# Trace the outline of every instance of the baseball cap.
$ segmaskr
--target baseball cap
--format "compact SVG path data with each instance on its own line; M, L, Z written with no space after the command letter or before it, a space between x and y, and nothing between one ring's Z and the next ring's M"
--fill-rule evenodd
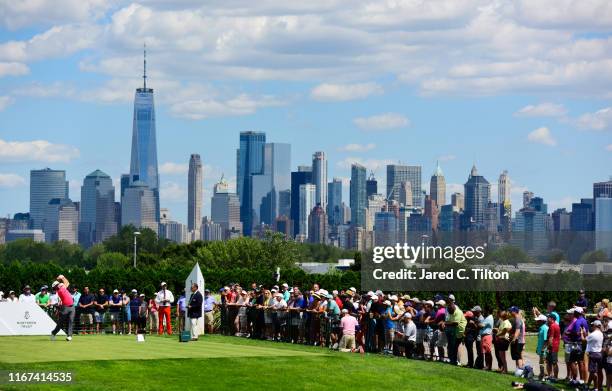
M24 290L27 290L32 288L28 285L25 285Z
M388 306L392 305L390 304L392 303L388 300L386 300L382 303Z
M519 311L519 307L517 306L511 306L509 309L510 312L513 313L518 313Z
M416 304L420 304L422 302L416 297L415 297L411 299L412 302Z
M545 322L547 321L547 317L545 315L542 314L538 315L535 319L535 321L540 321Z
M116 288L115 290L114 288L113 293L119 293L119 292Z
M428 300L423 303L429 305L433 307L434 306L434 302L432 300Z
M161 282L160 286L166 286L167 285L166 282Z
M353 291L351 292L356 293L356 288L352 287L351 288L350 286L349 291Z
M342 313L348 313L349 312L348 309L342 309Z
M449 294L448 296L448 300L453 301L454 303L455 299L455 296L453 294Z
M47 285L43 285L40 289L41 291L44 290L48 290L48 286Z
M446 302L443 300L439 300L434 304L441 306L446 306Z
M473 312L471 311L466 311L464 314L465 317L469 317L470 318L474 316Z
M55 281L52 283L52 287L54 288L60 284L60 282L59 281ZM29 288L27 285L25 289L29 289Z
M601 321L600 320L596 320L592 322L591 325L595 327L601 327L602 325Z
M283 283L282 286L286 288L288 288L289 287L287 283Z
M412 317L411 313L409 312L405 312L403 316L406 318L411 319Z
M582 307L574 307L571 311L570 313L573 312L582 314L584 311Z
M137 290L136 289L132 289L131 292L133 293L137 293Z
M145 295L146 294L142 293L141 292L140 297L145 297Z
M373 300L371 301L377 301L379 300L378 296L374 295L373 295L371 299Z
M478 306L474 306L471 311L474 312L482 312L482 311L481 307L477 305Z

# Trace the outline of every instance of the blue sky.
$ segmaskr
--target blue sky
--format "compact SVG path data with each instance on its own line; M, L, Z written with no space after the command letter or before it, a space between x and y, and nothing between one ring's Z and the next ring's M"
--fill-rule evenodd
M385 163L396 162L422 165L426 185L439 158L448 183L447 194L462 189L473 163L490 182L495 183L502 170L509 170L515 211L525 188L543 197L551 208L571 206L571 202L590 195L593 181L607 180L612 173L612 37L612 5L602 0L585 4L578 1L493 1L313 1L303 4L233 0L220 4L183 0L170 5L159 1L128 2L92 0L25 1L0 3L0 216L28 210L29 169L47 167L67 170L72 200L78 200L83 176L99 168L116 179L129 168L133 89L141 84L142 43L148 43L149 86L155 89L162 207L168 207L175 218L185 222L187 165L190 153L200 153L205 165L205 214L209 214L211 188L222 174L235 181L235 151L240 130L266 131L268 141L292 143L292 167L308 163L314 150L328 153L329 177L349 178L351 162L360 162L373 171L384 187Z

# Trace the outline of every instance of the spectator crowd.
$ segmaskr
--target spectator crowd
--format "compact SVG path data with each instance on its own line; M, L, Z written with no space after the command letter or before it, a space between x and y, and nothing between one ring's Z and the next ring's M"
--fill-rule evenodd
M552 300L545 308L522 309L516 306L500 309L477 305L464 309L452 294L420 299L406 294L393 294L380 291L360 293L354 288L330 292L315 284L307 290L285 284L269 287L253 283L249 288L234 284L221 288L216 298L208 289L201 295L195 283L188 302L183 291L176 300L163 281L158 292L150 298L134 289L128 292L115 289L108 295L102 287L94 294L87 286L81 291L73 285L68 285L76 315L76 330L82 334L103 333L173 333L173 324L180 332L185 329L185 314L191 320L191 330L196 330L203 312L206 332L326 347L346 352L367 352L404 357L408 359L432 360L489 371L508 372L508 361L512 360L518 372L552 382L564 380L573 386L592 387L597 390L612 389L612 303L604 298L591 307L583 290L571 309L559 310ZM18 297L11 290L6 297L0 291L0 301L35 302L57 320L62 303L57 291L62 284L51 287L43 286L35 295L28 285ZM537 339L534 350L538 358L538 369L529 365L524 356L528 327ZM567 377L559 380L559 369L564 364ZM191 339L198 339L197 332Z

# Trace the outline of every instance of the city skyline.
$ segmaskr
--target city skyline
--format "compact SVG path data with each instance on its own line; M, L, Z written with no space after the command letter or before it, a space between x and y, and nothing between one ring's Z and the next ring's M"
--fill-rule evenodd
M306 14L288 4L282 16L246 3L244 16L228 15L225 24L213 24L207 33L188 23L180 34L170 20L182 21L190 10L118 3L93 14L53 13L32 9L27 19L6 17L0 21L0 157L0 216L28 211L29 171L46 167L66 171L72 201L77 200L84 177L98 168L112 177L119 202L120 175L129 172L133 90L142 85L142 43L148 42L149 84L155 88L157 137L161 207L168 207L176 220L187 223L187 176L189 155L201 154L204 174L203 215L210 215L211 188L224 172L230 186L234 187L236 137L241 131L264 131L270 143L291 143L292 170L311 163L314 152L323 151L329 168L327 179L343 177L343 199L347 200L351 164L356 162L375 172L380 193L385 187L385 164L421 165L424 189L438 159L445 175L447 197L462 189L473 163L495 191L500 173L508 169L513 209L517 211L524 189L544 198L552 211L590 196L591 183L608 180L612 161L610 91L609 34L596 13L583 20L579 13L546 17L553 25L543 24L539 8L524 3L508 6L452 7L434 18L425 10L379 8L379 19L346 25L337 18L340 6L309 7ZM263 22L262 35L244 35L244 41L235 40L242 21L251 27ZM315 35L305 41L296 37L309 29L339 33ZM442 56L444 44L462 50L462 56ZM369 53L374 58L390 58L383 67L373 62L359 63ZM223 6L218 9L199 9L198 18L207 21ZM492 25L506 27L517 34L496 35ZM464 34L483 46L452 38ZM165 29L154 28L156 18L168 24ZM351 10L365 18L361 3ZM291 52L309 61L293 62ZM490 57L482 60L482 50L489 50ZM129 25L129 34L115 33ZM84 38L70 45L72 35ZM400 34L412 31L412 39ZM318 22L307 15L322 16Z

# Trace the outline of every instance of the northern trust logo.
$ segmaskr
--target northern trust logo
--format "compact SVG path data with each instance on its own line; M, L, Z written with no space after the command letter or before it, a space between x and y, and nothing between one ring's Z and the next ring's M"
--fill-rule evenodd
M30 314L29 311L25 311L24 315L24 319L28 320L30 318Z

